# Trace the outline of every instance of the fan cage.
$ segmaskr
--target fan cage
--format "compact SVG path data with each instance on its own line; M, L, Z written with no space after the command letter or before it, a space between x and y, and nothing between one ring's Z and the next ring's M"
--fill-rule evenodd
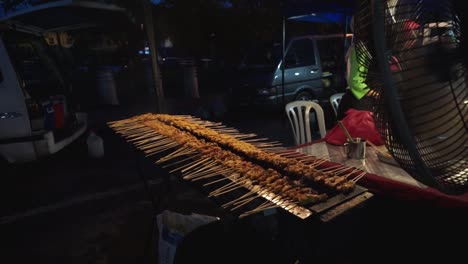
M367 71L362 73L369 88L375 92L373 96L366 96L360 107L374 112L376 127L390 152L403 169L420 181L447 193L456 194L467 192L468 187L468 96L466 64L464 53L466 31L465 20L460 14L461 6L459 2L451 1L417 0L390 0L382 1L381 9L376 11L372 0L358 0L354 22L354 42L359 63L367 66ZM379 57L376 48L377 41L373 27L379 13L383 15L383 40L386 48L383 56ZM379 66L378 58L382 58L390 69L390 76L384 76L384 71ZM385 95L389 88L398 95L394 98ZM404 122L396 122L398 115L404 116ZM409 131L410 136L405 136L404 130ZM392 82L385 82L386 78L391 78Z

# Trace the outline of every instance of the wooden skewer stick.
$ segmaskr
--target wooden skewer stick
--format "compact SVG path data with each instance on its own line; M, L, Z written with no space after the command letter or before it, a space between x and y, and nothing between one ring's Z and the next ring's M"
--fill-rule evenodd
M156 132L158 131L152 128L147 126L137 128L128 130L124 129L126 128L122 128L116 129L120 132L126 135L126 137L133 136L130 134L140 134L152 132Z
M358 181L368 173L364 172L360 174L351 180L354 181L356 183Z
M141 145L137 145L137 148L141 149L139 150L144 150L164 145L175 142L171 139L161 139L163 140L158 140L150 143Z
M345 165L339 164L325 168L319 170L323 172L328 172L326 171L334 169L338 168L340 168Z
M126 141L135 145L140 145L150 141L154 139L161 138L165 137L157 133L148 133L143 136L135 137L136 138L127 139Z
M369 140L366 140L367 143L378 152L387 157L391 157L390 158L392 157L391 154L387 152L382 150L377 146Z
M220 175L224 173L232 173L233 171L229 169L225 169L225 170L213 172L208 174L204 175L194 178L192 178L192 181L196 181L204 179L211 177L219 176Z
M202 155L199 153L196 154L183 159L170 164L167 164L161 167L165 168L175 165L188 160L193 159Z
M155 162L155 164L158 164L174 158L182 155L186 155L188 154L195 153L196 151L192 149L185 147L183 147L175 151L170 154L169 154Z
M300 156L296 157L296 159L302 162L305 161L316 161L317 159L318 158L311 156L307 156L307 155L305 156Z
M135 129L147 127L144 125L140 123L142 122L138 122L134 124L128 124L124 126L121 127L121 130L130 130Z
M325 169L323 169L320 171L327 173L336 173L334 172L339 171L343 169L344 168L348 169L350 167L343 165L339 165L337 166L332 166L336 168L334 168L329 170Z
M346 171L354 169L353 167L346 166L342 168L342 169L334 171L333 173L339 175L337 174L345 173Z
M280 143L272 143L260 142L251 143L254 144L252 145L259 146L272 147L281 146L284 144Z
M253 214L257 212L263 211L272 207L272 206L276 207L280 207L279 206L275 204L270 202L271 201L266 201L259 206L252 210L248 211L244 213L239 216L240 218Z
M359 169L355 169L350 172L344 175L341 175L346 179L347 179L354 174L359 171L361 171Z
M143 147L151 145L164 144L164 142L171 142L171 141L164 137L160 137L155 137L148 139L144 140L144 141L132 143L137 147ZM161 141L163 140L169 140L167 141Z
M258 135L255 134L239 134L234 137L238 139L243 139L255 137Z
M175 144L167 145L164 147L159 148L156 150L153 149L149 151L146 151L144 152L146 157L154 156L155 155L162 152L166 151L175 147L179 147L180 145L177 143L173 143Z
M214 194L218 192L220 192L224 190L232 187L233 186L237 185L237 182L233 181L217 189L212 191L211 193L210 191L210 194Z
M203 186L208 186L221 181L226 180L235 181L235 179L238 175L239 174L235 172L233 173L228 174L230 175L223 174L224 177L223 178L218 180L214 180L214 181L203 184Z
M121 136L126 139L136 136L144 135L143 134L154 130L146 129L136 129L138 130L122 131L116 131L116 133L121 135Z
M148 130L149 128L144 125L137 125L139 126L123 127L118 129L117 132L117 133L125 135L138 133L142 131Z
M172 142L172 143L160 145L155 145L151 147L143 149L139 148L141 150L146 154L149 154L158 153L167 149L174 148L172 147L178 146L176 147L181 146L176 142Z
M186 171L192 170L186 174L185 173L185 171L183 171L181 172L185 175L184 176L190 176L191 174L195 174L201 171L209 169L217 165L217 162L214 160L212 160L207 163L199 165L201 166L199 167L194 167ZM196 170L193 170L194 169Z
M195 178L201 175L218 171L221 171L227 169L226 167L220 165L215 161L201 167L197 170L191 172L187 174L183 175L185 179L186 176L188 180L189 179L193 177Z
M182 169L192 165L198 162L199 162L204 159L203 156L201 158L188 163L181 166L173 169L174 170L169 171L169 173L173 173L174 172ZM212 158L207 158L205 159L209 160Z
M281 207L278 205L273 205L271 206L258 209L255 209L247 212L240 215L239 218L243 218L250 215L254 214L258 212L264 211L266 210Z
M158 152L175 147L176 146L180 146L180 144L176 142L174 142L170 143L161 145L155 145L150 147L144 148L139 148L146 154L155 153L153 152Z
M222 171L226 169L225 167L213 165L211 166L205 166L201 168L203 170L195 172L188 173L190 174L183 175L183 178L188 180L191 179L203 176L203 175L208 174L219 171Z
M141 139L144 139L150 136L155 135L161 135L156 131L152 130L148 130L140 135L136 135L128 136L126 140L129 142L137 141Z
M225 194L232 191L243 187L242 185L239 185L230 189L224 190L226 191L219 192L215 194L211 195L214 196L216 196L214 197L219 196Z
M219 128L217 129L213 129L216 130L218 132L227 133L231 133L238 134L241 132L236 129L230 128Z
M288 157L301 156L305 154L299 152L293 151L287 151L289 152L284 152L280 154L279 155L283 157L290 158Z
M267 138L253 138L255 139L250 139L242 140L245 142L249 143L263 141L270 140ZM280 143L278 142L269 142L272 143Z
M255 191L253 190L250 191L243 195L233 200L222 205L223 208L227 208L227 207L243 200L247 198L252 195L257 195Z
M169 155L166 156L156 161L154 164L161 164L172 160L182 156L187 156L192 154L196 154L198 152L191 150L193 151L185 149L184 151L180 152L177 153L179 154L169 156Z
M238 202L234 204L235 206L230 210L232 211L236 210L245 205L255 200L256 199L261 197L257 195L253 197L251 197L242 201Z
M203 184L203 186L208 186L222 181L229 180L229 178L227 177L223 177L220 179L216 180Z
M181 170L182 174L183 173L188 170L190 170L190 169L195 167L204 162L211 160L211 158L206 158L204 159L203 159L186 168Z
M260 149L269 153L277 154L279 150L280 151L286 149L283 147L278 147L276 148L262 148Z
M232 188L235 188L235 186L242 186L239 184L243 183L239 181L234 181L230 183L229 183L224 186L217 189L211 192L210 193L208 197L210 197L222 192L223 192Z

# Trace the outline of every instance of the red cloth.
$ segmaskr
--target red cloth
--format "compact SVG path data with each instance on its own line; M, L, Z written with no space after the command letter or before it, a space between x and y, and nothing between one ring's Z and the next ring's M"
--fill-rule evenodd
M355 138L362 138L372 142L375 145L383 145L383 142L380 136L375 127L375 124L373 118L373 113L366 111L362 111L354 109L349 109L346 114L342 121L343 124L347 129L350 135ZM327 143L335 145L342 145L346 143L346 137L340 126L337 123L326 135L324 139Z
M64 112L64 104L60 102L55 102L53 106L54 112L55 128L58 129L64 128L65 119Z
M417 29L421 26L419 24L412 20L408 20L404 22L404 27L403 25L404 30L410 30Z

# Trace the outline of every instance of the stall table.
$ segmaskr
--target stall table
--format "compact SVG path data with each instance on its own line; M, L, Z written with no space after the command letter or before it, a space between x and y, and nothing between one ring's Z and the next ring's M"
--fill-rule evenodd
M368 173L360 180L359 184L369 189L372 193L392 196L399 199L422 203L433 206L448 208L468 208L468 193L460 195L448 195L443 193L432 187L427 186L416 180L400 167L380 160L377 155L378 151L367 145L366 152L366 158L363 160L358 160L348 159L344 152L344 147L330 144L322 140L317 140L305 144L293 147L296 151L304 154L318 156L330 156L330 161L329 165L343 164L361 169ZM386 149L382 145L381 148Z

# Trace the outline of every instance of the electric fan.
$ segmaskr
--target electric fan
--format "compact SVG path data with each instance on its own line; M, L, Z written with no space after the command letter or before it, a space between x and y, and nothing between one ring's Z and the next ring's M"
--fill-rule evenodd
M376 92L374 97L367 96L364 102L374 114L376 126L389 151L400 166L416 179L447 194L459 194L467 191L468 182L468 101L466 47L466 21L462 1L448 0L358 0L354 20L355 45L358 61L368 67L364 73L367 85Z

